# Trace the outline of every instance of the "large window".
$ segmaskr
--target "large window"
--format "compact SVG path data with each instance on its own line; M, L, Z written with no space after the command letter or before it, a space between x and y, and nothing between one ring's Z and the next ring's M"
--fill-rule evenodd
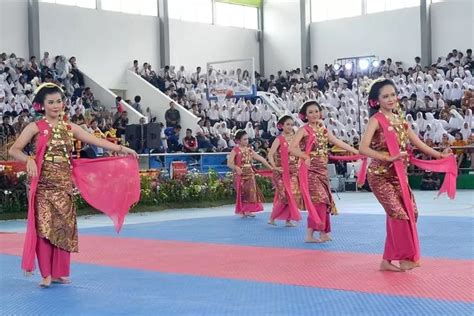
M226 26L232 26L250 29L258 29L258 9L255 7L243 6L217 2L215 5L215 20L216 24Z
M157 0L101 0L101 9L111 11L135 14L154 16L158 16L158 7Z
M366 10L367 14L386 11L394 10L411 7L420 6L420 0L366 0Z
M318 22L323 21L343 18L347 17L358 16L362 14L362 0L311 0L311 18L312 22Z
M52 3L64 5L75 6L86 8L96 9L96 0L40 0L40 2Z
M168 10L169 18L173 19L195 22L207 23L212 24L212 0L168 0Z

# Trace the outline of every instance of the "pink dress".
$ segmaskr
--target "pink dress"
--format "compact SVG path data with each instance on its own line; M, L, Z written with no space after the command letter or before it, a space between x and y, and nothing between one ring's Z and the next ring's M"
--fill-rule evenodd
M270 217L272 221L276 219L290 221L299 221L301 217L299 209L303 208L302 200L299 188L298 173L298 158L288 153L288 141L281 134L278 138L280 145L276 153L274 158L276 166L283 169L283 172L275 170L273 173L273 181L275 188L275 195L274 197L272 213Z
M234 179L234 184L236 192L236 199L235 214L241 214L251 212L256 212L263 211L263 207L264 197L257 185L256 180L256 175L252 165L253 159L253 151L250 147L242 148L237 146L232 149L236 153L235 158L235 165L242 169L242 174L240 175L235 174Z
M308 214L308 228L328 233L331 231L330 222L330 214L338 214L330 189L327 167L328 157L328 142L327 131L324 126L320 126L315 130L306 124L304 127L308 135L302 138L300 145L301 150L310 156L310 164L309 168L303 160L300 164L299 175L301 192Z

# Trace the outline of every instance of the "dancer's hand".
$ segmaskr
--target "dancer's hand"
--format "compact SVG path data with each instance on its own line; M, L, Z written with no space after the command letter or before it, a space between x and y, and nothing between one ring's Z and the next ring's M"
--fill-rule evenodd
M242 169L241 168L236 166L235 168L235 172L237 175L241 175L242 173Z
M26 168L28 176L31 178L36 177L38 174L38 169L35 161L32 157L28 157L26 164Z
M121 154L130 155L138 159L139 157L138 155L134 150L127 147L122 147L121 151L119 153Z
M273 167L272 169L275 171L282 173L283 171L284 170L280 167Z
M446 148L449 150L443 150L445 151L441 152L438 158L438 159L442 159L447 158L453 155L453 153L451 149L450 148Z
M407 152L400 152L398 155L394 156L390 156L386 157L386 161L388 162L392 162L405 159L408 155Z

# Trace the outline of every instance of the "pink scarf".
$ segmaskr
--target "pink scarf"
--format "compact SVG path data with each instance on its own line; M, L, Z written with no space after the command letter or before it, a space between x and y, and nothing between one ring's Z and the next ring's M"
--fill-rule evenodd
M319 216L317 211L312 202L309 190L309 184L308 177L309 169L304 160L300 159L299 174L299 181L301 192L306 209L316 224L322 228L322 222ZM306 143L305 152L308 156L310 153L313 145L316 141L316 138L312 129L309 125L303 125L308 135Z
M330 155L328 160L347 161L353 161L362 160L362 164L357 176L357 182L360 186L361 185L365 184L366 178L366 171L368 163L368 158L362 155L339 156Z
M117 233L121 229L125 216L131 206L139 201L140 195L140 181L138 169L138 164L135 158L131 157L110 157L110 158L74 160L72 163L73 167L73 180L84 198L89 204L98 210L103 212L113 220ZM36 145L36 164L38 167L38 176L31 179L28 203L28 211L27 226L23 251L22 262L22 269L28 272L34 271L35 266L34 262L35 258L37 236L35 224L35 197L49 138L52 132L49 126L45 120L41 120L36 123L39 129Z
M279 135L278 138L280 145L279 150L281 159L281 163L283 171L282 174L282 178L287 197L287 199L290 211L290 215L292 219L297 220L301 220L301 216L296 202L293 195L291 188L290 179L289 158L288 143L283 135Z
M241 188L242 176L234 172L235 178L236 202L235 213L238 214L238 212L237 211L242 209ZM235 165L240 168L242 163L242 153L238 145L233 148L236 154L235 157Z

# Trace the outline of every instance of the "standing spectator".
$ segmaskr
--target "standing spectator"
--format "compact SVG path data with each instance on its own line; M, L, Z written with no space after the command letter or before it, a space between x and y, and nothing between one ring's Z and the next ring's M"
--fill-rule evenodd
M176 109L175 108L174 102L170 102L169 106L171 107L165 112L166 127L172 127L177 126L180 122L180 114L178 110Z
M136 97L135 95L134 101L135 101L132 105L132 106L135 110L141 114L142 114L142 111L140 103L141 101L141 97L137 95Z
M77 64L76 57L72 56L69 60L70 66L70 71L75 78L76 82L78 83L81 88L84 87L84 79L83 75L78 68Z

